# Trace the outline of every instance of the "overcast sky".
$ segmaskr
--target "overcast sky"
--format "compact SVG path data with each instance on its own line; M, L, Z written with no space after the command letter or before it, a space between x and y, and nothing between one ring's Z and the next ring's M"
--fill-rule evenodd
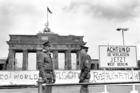
M8 46L6 42L7 41L9 40L9 34L20 34L24 35L25 34L34 35L38 33L38 32L42 32L44 28L44 23L45 25L47 17L46 13L47 13L46 9L47 5L53 13L49 16L49 20L51 31L60 35L79 35L84 36L84 41L87 42L87 46L89 47L89 54L91 55L92 59L95 58L97 59L99 54L98 53L98 45L122 45L122 36L121 32L116 31L116 28L121 27L127 28L129 29L125 34L125 44L128 45L133 45L137 46L138 54L138 59L140 59L140 30L140 25L139 27L140 21L140 0L0 0L0 52L0 57L7 57L8 53Z

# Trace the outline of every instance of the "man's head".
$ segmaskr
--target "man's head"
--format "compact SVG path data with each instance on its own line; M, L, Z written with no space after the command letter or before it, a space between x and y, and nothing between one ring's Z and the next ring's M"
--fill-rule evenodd
M88 51L88 47L87 46L83 46L82 44L81 49L82 54L83 53L87 53Z
M49 50L51 46L49 41L47 41L43 43L43 49L47 50L48 51Z

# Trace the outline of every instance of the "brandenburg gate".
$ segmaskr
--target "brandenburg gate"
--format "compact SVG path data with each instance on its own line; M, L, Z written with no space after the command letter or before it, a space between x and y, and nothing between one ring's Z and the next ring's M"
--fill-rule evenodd
M9 51L7 63L7 70L15 70L15 59L16 61L15 54L18 53L23 53L23 59L22 66L22 70L28 70L28 53L36 53L36 60L38 60L38 53L41 52L42 46L42 42L49 40L51 43L51 49L50 47L51 52L53 55L54 69L59 69L58 66L58 53L64 53L65 57L65 62L64 69L69 70L72 68L71 65L71 53L75 53L76 55L76 69L79 69L80 63L80 57L79 53L80 47L81 45L85 45L86 44L83 40L83 36L76 36L72 35L62 36L52 32L44 32L34 35L8 35L10 36L10 40L6 42L9 46ZM37 69L37 66L36 67Z

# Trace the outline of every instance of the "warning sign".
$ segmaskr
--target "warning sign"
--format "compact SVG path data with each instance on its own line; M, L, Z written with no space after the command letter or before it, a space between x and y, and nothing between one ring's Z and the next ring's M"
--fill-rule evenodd
M137 67L137 57L136 50L136 46L121 46L105 45L100 45L99 47L99 51L100 67L103 68L115 68L113 67L118 68L129 68L133 67L131 68Z

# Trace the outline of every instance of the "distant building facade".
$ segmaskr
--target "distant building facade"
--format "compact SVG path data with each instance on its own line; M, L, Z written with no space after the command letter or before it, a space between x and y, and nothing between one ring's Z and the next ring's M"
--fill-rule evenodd
M99 59L92 59L91 69L94 70L103 70L103 68L100 68L99 65ZM106 68L106 70L131 70L131 68ZM133 69L137 70L140 70L140 60L138 60L137 63L138 67Z
M6 64L7 58L0 58L0 70L5 70L6 68Z

